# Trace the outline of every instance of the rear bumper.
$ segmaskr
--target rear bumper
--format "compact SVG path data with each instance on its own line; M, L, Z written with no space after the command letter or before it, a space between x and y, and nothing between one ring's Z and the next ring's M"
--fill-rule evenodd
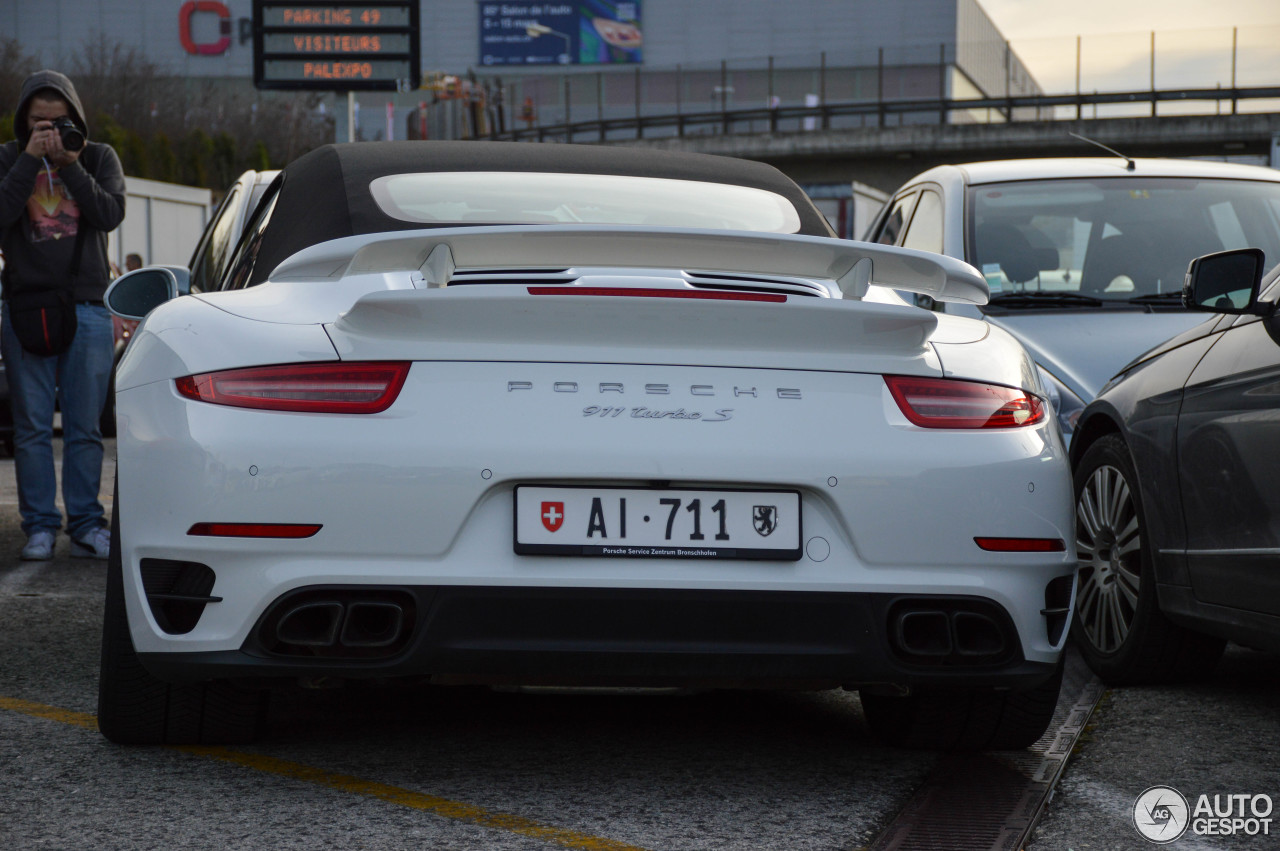
M1043 609L1067 610L1069 595L1049 605L1046 588L1076 570L1070 478L1055 425L996 432L924 430L906 422L880 375L577 364L417 363L393 408L369 417L285 414L186 401L167 379L119 393L119 501L125 595L134 647L163 676L490 678L706 682L820 680L824 683L1019 681L1018 659L959 670L888 662L885 633L893 595L978 598L1000 607L1012 623L1020 658L1048 670L1059 659L1062 635L1051 636ZM514 549L517 486L794 491L800 494L801 551L796 559L522 555ZM260 630L280 600L320 587L371 588L365 632L394 615L379 594L407 594L415 629L394 654L345 660L320 649L305 656L273 655ZM734 418L720 421L585 416L615 383L633 395L606 393L609 406L695 410L704 391L717 394L701 412L734 408ZM195 523L247 522L319 524L320 532L302 540L189 535ZM989 552L974 543L975 535L1061 539L1064 552ZM200 612L155 613L160 595L216 596ZM945 616L924 615L910 627L926 636L944 629ZM313 615L322 622L345 604L320 601ZM186 573L206 576L197 595L187 587ZM799 400L776 391L799 388Z
M217 678L364 679L423 678L442 683L551 685L820 688L882 684L915 687L1031 687L1053 672L1056 662L1027 661L1011 618L1000 605L984 597L861 593L581 588L506 588L461 586L310 586L285 594L267 609L239 650L139 654L143 665L162 680L187 681Z

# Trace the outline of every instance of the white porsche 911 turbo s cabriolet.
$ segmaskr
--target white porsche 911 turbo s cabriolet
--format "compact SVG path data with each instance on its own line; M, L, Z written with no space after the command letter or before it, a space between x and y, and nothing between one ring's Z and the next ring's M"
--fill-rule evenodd
M442 684L858 689L869 725L891 743L936 748L1019 748L1034 742L1048 726L1057 697L1076 566L1070 468L1035 365L1010 335L985 323L910 307L886 287L979 304L987 298L986 280L966 263L932 253L839 240L796 184L765 164L696 155L552 144L409 142L324 146L286 167L264 195L216 285L193 287L186 269L151 267L120 277L106 297L117 316L142 318L115 377L119 455L97 718L104 735L119 743L243 742L259 734L271 688L287 683L411 680Z

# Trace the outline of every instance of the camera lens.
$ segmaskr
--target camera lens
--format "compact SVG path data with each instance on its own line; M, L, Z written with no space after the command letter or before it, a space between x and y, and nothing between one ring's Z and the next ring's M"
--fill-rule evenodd
M86 136L75 124L70 118L63 117L54 121L53 126L59 131L63 147L69 151L80 151L86 143Z

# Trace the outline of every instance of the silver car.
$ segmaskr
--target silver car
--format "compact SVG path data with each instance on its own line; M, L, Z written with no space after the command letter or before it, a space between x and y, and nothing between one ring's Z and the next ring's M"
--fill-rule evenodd
M937 308L979 317L1010 332L1031 352L1053 397L1053 406L1068 442L1084 406L1095 397L1107 380L1143 352L1205 320L1204 314L1184 310L1180 295L1189 262L1202 254L1246 247L1263 249L1270 269L1280 258L1280 171L1262 167L1187 160L1134 160L1116 157L1011 160L936 167L908 181L887 203L869 229L866 240L937 252L965 260L985 274L992 295L985 306L948 304Z

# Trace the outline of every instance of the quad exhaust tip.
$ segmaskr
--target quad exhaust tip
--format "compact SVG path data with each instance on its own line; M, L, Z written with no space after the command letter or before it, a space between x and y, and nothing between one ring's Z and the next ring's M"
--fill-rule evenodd
M397 641L403 629L404 613L401 606L392 602L358 601L350 604L347 608L339 641L342 646L378 648L391 646Z
M281 643L307 647L331 647L337 640L344 613L344 607L339 601L307 603L298 605L287 611L277 624L276 637Z
M412 602L387 599L387 594L367 596L358 591L306 595L304 599L285 601L266 619L260 634L268 650L288 655L353 656L363 657L392 655L407 644L412 630Z
M1016 646L1004 618L978 610L977 606L942 606L932 603L923 605L901 604L890 614L890 642L895 652L910 661L929 665L982 664L1000 661L1012 654Z

